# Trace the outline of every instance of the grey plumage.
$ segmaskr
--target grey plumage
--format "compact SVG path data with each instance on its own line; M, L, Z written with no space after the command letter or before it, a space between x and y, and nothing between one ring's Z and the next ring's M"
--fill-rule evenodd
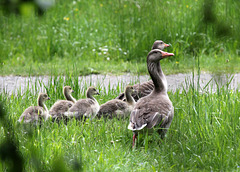
M136 102L141 98L146 96L150 94L153 90L154 89L154 85L152 81L152 80L146 82L139 84L141 83L133 85L133 87L136 91L136 92L132 94L132 95ZM152 50L155 49L163 50L164 48L169 47L169 45L160 40L158 40L154 42L152 46ZM124 93L120 93L118 97L116 97L116 99L120 99L123 100L124 98Z
M38 100L38 106L31 106L26 109L25 110L20 117L18 121L18 122L38 124L39 123L43 120L47 120L49 116L49 113L47 108L44 103L45 101L50 99L46 93L40 93L37 100Z
M100 106L100 109L97 115L99 118L101 117L114 118L112 117L123 118L129 116L135 104L135 100L133 99L132 94L134 91L133 87L131 86L127 86L125 89L126 101L125 101L118 99L114 99L109 101L105 103Z
M150 51L147 57L147 65L149 73L152 79L154 84L154 88L152 92L148 95L140 99L136 104L130 116L130 122L127 128L134 132L134 138L137 131L141 130L144 128L150 129L158 125L160 129L158 131L163 138L167 130L170 126L174 115L174 108L168 96L167 91L167 82L165 77L161 69L160 63L159 61L164 58L168 56L173 56L173 54L171 53L164 52L155 48L154 50ZM133 145L136 143L134 139Z
M136 102L141 98L146 96L150 94L152 91L154 87L154 85L152 81L151 79L151 81L147 81L143 83L139 84L137 84L133 85L133 87L135 91L135 92L132 93L132 96ZM124 93L120 93L118 97L115 98L118 99L126 101L125 100L125 95Z
M99 105L97 101L93 96L94 95L99 95L98 91L93 87L89 87L87 91L87 98L85 99L81 99L76 102L69 110L69 111L64 113L64 117L65 116L69 118L74 117L77 119L81 119L84 115L85 117L89 117L93 118L96 115L99 110Z
M70 86L65 86L63 89L63 93L66 100L59 100L56 102L54 104L49 111L49 113L52 117L53 121L58 120L64 118L64 112L66 112L73 106L76 101L72 96L71 93L74 92Z
M159 132L163 138L165 134L170 125L174 115L174 109L171 102L168 97L164 94L156 96L155 94L150 94L150 95L145 97L145 98L140 99L136 105L130 116L130 123L128 127L129 129L133 131L137 131L142 129L145 127L149 129L159 125L159 128L162 128L160 132Z

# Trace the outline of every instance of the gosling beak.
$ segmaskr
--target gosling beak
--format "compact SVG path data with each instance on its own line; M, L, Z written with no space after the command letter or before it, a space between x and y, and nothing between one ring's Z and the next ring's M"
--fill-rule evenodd
M73 93L74 91L75 90L70 91Z
M48 97L47 100L50 100L50 97Z
M170 53L162 51L162 57L164 58L170 56L174 56L174 54L172 53Z
M164 43L165 48L166 47L169 47L171 45Z
M96 95L100 95L100 93L98 92L96 92Z
M133 89L133 93L136 94L137 94L137 90L135 89Z

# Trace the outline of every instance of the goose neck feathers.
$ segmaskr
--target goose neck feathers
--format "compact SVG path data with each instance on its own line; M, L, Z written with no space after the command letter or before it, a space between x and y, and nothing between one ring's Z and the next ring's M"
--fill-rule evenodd
M71 93L74 92L70 86L65 86L63 90L63 92L65 99L74 103L76 103L76 100L72 97Z
M89 87L86 94L87 94L87 98L91 99L95 101L97 100L92 96L95 95L99 95L99 92L93 87Z
M38 106L42 107L47 111L48 110L44 103L45 101L50 99L46 93L40 93L37 100L38 104Z
M163 73L160 65L160 61L162 58L161 50L158 50L156 49L149 52L147 59L147 65L148 71L151 77L155 87L154 90L156 92L167 91L167 86L166 79Z

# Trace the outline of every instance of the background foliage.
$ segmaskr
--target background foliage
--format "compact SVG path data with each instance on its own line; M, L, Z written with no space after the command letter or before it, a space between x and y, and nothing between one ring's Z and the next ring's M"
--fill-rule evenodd
M138 1L127 0L111 1L105 0L99 1L95 0L91 1L70 1L60 0L42 15L37 15L33 12L29 14L24 12L32 9L30 5L26 6L19 6L21 13L17 14L0 11L0 61L2 69L0 73L5 74L13 73L18 74L54 74L65 73L66 68L71 70L76 68L78 74L98 73L111 72L116 73L123 72L146 73L145 60L153 42L157 39L163 40L167 43L171 43L172 47L166 50L175 53L175 58L172 58L167 61L167 73L172 73L188 71L194 64L193 57L200 58L202 69L212 71L218 70L230 72L239 71L239 65L235 65L239 62L239 41L240 35L238 30L239 26L239 12L240 2L236 0L205 1L201 0L188 1L184 0L164 1L155 0L151 1L138 0Z
M167 59L163 63L165 73L185 72L197 70L200 75L200 69L216 72L235 72L240 71L239 62L239 9L240 1L236 0L195 0L191 1L183 0L166 1L124 0L113 1L103 0L95 0L91 1L79 0L75 1L63 0L56 1L55 5L47 10L40 9L30 1L12 1L2 0L0 8L0 75L16 74L23 75L52 75L50 81L44 87L51 98L46 104L50 108L56 100L63 99L62 90L63 85L71 85L75 91L73 96L77 99L85 97L85 90L92 83L84 83L84 87L80 87L79 74L102 73L114 73L129 72L137 74L146 74L146 56L155 40L159 38L172 45L167 51L175 53L175 57ZM139 135L137 149L131 150L132 132L127 129L128 119L122 120L88 120L84 123L72 120L66 125L62 123L58 124L48 121L41 126L30 126L20 125L17 121L24 109L31 105L35 105L38 93L38 84L42 85L42 81L30 87L22 94L20 90L16 90L15 94L10 95L3 91L0 95L0 153L0 170L5 171L130 171L239 171L240 161L240 125L239 121L240 95L239 91L229 88L229 84L211 91L195 87L193 83L187 81L185 89L168 93L175 107L175 117L166 138L162 141L155 130L152 135ZM124 83L120 83L112 89L95 85L102 95L96 97L100 104L115 97L124 89Z

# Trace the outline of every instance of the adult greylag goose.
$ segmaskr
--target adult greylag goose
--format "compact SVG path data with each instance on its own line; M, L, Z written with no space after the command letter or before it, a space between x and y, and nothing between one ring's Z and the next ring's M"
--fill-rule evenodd
M37 124L37 123L42 121L43 119L47 120L49 116L49 113L47 108L45 104L44 103L45 101L50 99L46 93L39 93L39 95L37 101L38 106L31 106L26 109L25 110L20 117L18 121L19 122L28 123L32 123Z
M167 82L164 74L161 68L160 64L160 60L161 60L169 56L173 56L173 53L169 53L156 49L150 51L147 57L147 65L148 71L154 84L154 88L152 92L148 95L140 99L136 104L130 116L130 122L128 126L128 129L133 131L133 146L135 145L136 135L137 137L137 132L145 128L147 129L151 129L156 126L160 128L158 131L162 139L170 126L174 115L174 108L168 96L167 91Z
M55 121L55 120L63 118L63 113L68 111L73 105L73 104L77 102L76 101L72 96L72 92L74 92L72 88L69 86L65 86L63 89L63 93L66 100L59 100L53 104L54 105L50 108L49 113L52 117L53 121Z
M95 117L98 112L100 107L98 101L92 96L95 95L99 95L99 93L94 87L90 87L87 89L86 96L87 94L86 99L81 99L76 102L69 110L69 111L64 113L65 116L68 117L75 117L76 119L80 119L84 116L87 117L91 117L91 118Z
M110 119L114 117L121 118L123 118L130 115L131 111L132 111L135 104L135 101L133 97L132 96L132 92L133 94L134 90L132 86L127 86L125 89L126 101L125 101L118 99L114 99L109 101L105 103L100 106L100 109L97 115L99 118L103 116L104 117L110 118Z
M153 80L151 80L140 84L141 83L133 85L134 90L136 90L132 95L136 102L142 97L144 97L150 94L152 91L154 87L154 85L152 81ZM158 40L154 42L152 46L152 50L155 49L163 50L164 48L169 47L169 44L167 44L160 40ZM116 99L120 99L123 100L124 98L124 93L120 93L118 97L116 97Z

